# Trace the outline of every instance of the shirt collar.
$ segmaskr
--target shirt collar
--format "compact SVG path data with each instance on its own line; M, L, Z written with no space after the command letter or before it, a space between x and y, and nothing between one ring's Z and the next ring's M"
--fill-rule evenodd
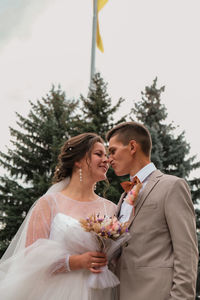
M130 180L132 181L132 180L136 175L140 181L140 182L144 182L151 173L156 170L156 168L154 164L154 162L153 164L152 162L148 164L140 170L133 176L130 176Z

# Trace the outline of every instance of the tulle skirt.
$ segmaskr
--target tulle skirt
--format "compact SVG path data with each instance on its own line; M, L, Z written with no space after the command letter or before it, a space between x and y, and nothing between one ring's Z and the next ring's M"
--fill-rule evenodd
M91 272L87 270L80 270L68 272L69 273L52 274L51 269L55 262L65 255L65 249L58 243L54 241L41 239L23 251L1 264L0 269L0 299L5 300L80 300L116 300L116 288L94 289L88 287L88 278Z

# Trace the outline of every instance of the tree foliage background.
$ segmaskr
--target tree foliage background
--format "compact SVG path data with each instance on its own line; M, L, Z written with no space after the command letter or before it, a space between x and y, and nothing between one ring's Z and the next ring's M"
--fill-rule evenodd
M72 121L75 115L78 101L71 100L67 100L64 91L63 93L59 87L56 91L53 86L50 93L35 104L30 101L31 110L26 118L17 113L17 124L19 129L10 128L11 139L12 148L8 149L7 154L0 152L0 163L7 172L5 176L0 177L0 244L0 254L2 254L9 244L11 239L16 232L34 201L46 191L51 183L51 179L54 171L60 147L64 140L71 136L74 124Z
M30 102L30 111L27 118L17 113L17 123L18 129L10 128L12 148L8 148L7 153L0 152L0 163L6 171L5 175L0 177L0 256L3 254L34 201L40 197L50 186L60 148L66 139L83 132L96 132L104 138L107 131L115 125L124 121L135 120L145 124L151 133L153 145L152 154L152 160L159 169L163 172L185 178L190 185L194 204L200 199L200 177L189 180L189 176L192 171L200 167L200 162L196 162L196 156L189 156L190 146L186 141L184 132L178 133L177 128L174 124L167 122L167 109L161 101L161 96L166 87L157 88L157 77L153 82L151 86L147 86L141 94L141 99L133 104L130 114L116 119L115 115L119 110L124 99L120 98L116 105L112 106L112 101L107 92L107 86L100 74L96 74L93 80L93 85L89 90L87 96L80 95L80 100L68 99L59 86L56 90L54 85L48 94L36 103ZM101 196L105 190L107 198L117 203L122 191L119 183L122 179L115 176L113 170L109 168L108 177L109 183L98 183L97 191ZM197 220L197 228L200 233L200 209L196 208ZM198 280L200 284L200 267ZM199 235L199 246L200 244L200 234Z

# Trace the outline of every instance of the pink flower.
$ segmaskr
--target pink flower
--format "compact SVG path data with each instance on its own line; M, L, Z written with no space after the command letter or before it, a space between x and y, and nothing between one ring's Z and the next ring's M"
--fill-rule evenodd
M120 227L120 226L119 222L115 222L114 224L113 222L112 229L113 231L117 231Z

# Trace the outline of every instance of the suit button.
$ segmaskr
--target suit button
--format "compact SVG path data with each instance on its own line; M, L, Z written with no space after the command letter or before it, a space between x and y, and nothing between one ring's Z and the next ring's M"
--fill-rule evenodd
M128 242L127 241L124 245L124 247L127 247L128 246Z

